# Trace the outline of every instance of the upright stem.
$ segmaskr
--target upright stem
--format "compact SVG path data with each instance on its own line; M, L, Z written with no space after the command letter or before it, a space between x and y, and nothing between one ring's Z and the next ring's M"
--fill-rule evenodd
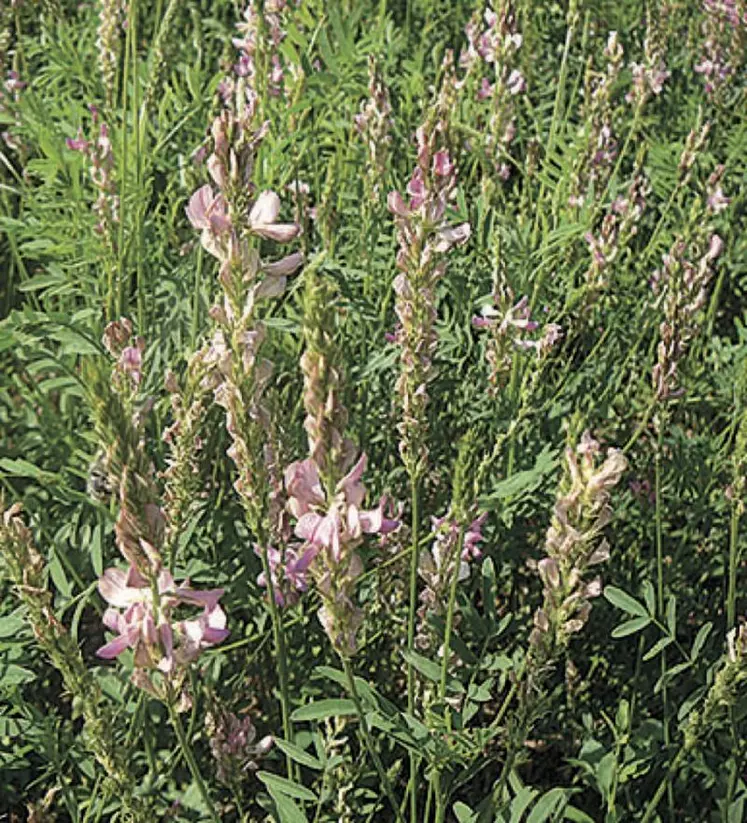
M739 501L732 502L730 529L728 580L727 605L726 611L727 617L727 632L734 627L736 618L736 593L737 573L740 553L738 546L739 518Z
M174 700L170 699L168 703L168 709L171 721L184 757L211 819L215 823L220 823L220 819L215 810L202 777L192 749L187 739L179 716L174 707Z
M292 743L293 735L290 717L290 701L284 632L275 596L267 543L267 539L262 539L261 545L262 561L264 574L267 581L269 605L273 632L273 638L280 683L280 694L281 713L284 738ZM286 767L289 779L293 779L293 760L286 754Z
M657 580L657 609L659 619L663 624L665 620L664 591L663 544L661 478L661 465L663 442L663 436L666 420L666 412L662 408L658 422L657 445L655 457L655 529ZM661 652L662 698L662 714L664 744L668 747L670 743L670 737L667 687L664 680L667 670L666 648ZM668 782L666 787L671 814L674 800L671 786Z
M646 809L643 817L640 823L650 823L663 796L666 790L671 792L671 780L676 773L684 757L686 749L684 745L679 751L669 767L665 776L662 780Z
M447 609L438 696L439 704L444 705L444 714L447 730L451 732L451 715L445 704L445 697L450 655L450 647L456 599L456 595L464 536L464 525L460 523L458 536L453 561L452 577L450 583L449 597ZM436 823L442 823L445 815L445 806L441 789L441 773L439 769L434 769L432 780L436 804Z
M415 623L417 604L417 581L419 550L419 478L414 471L410 476L411 486L411 521L412 543L410 563L409 596L407 639L407 648L410 653L414 652ZM410 823L417 823L417 771L418 767L417 758L414 752L410 752L409 760L410 764L410 776L408 786L408 790L410 797ZM414 716L415 692L415 672L412 664L408 659L407 666L407 699L408 713Z
M401 815L397 801L383 765L373 745L364 711L359 697L351 664L349 659L341 658L347 679L349 692L354 703L358 717L364 743L377 771L382 786L395 814L398 823L406 823Z

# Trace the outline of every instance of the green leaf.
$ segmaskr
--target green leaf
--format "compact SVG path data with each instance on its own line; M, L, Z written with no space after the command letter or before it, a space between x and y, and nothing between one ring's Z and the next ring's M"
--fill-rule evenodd
M464 802L458 801L453 805L453 811L457 819L458 823L474 823L477 819L477 814L470 809Z
M667 603L667 625L669 629L669 633L674 637L676 633L676 596L671 595Z
M564 810L564 816L565 820L572 821L572 823L597 823L589 815L582 811L571 805L568 805Z
M511 804L510 812L512 813L508 823L521 823L522 818L534 799L540 793L535 789L524 786L518 791Z
M488 495L481 499L482 505L486 508L496 508L499 503L507 498L515 496L522 492L532 491L540 485L546 476L553 472L558 463L558 455L550 446L546 446L537 458L534 466L530 469L517 472L497 484Z
M34 681L37 677L35 673L18 665L12 663L4 665L0 663L0 686L14 686Z
M656 613L656 598L654 586L650 580L646 580L643 584L643 591L644 597L649 613L653 615Z
M645 606L624 591L616 587L608 586L604 590L604 596L611 604L624 611L630 614L641 617L649 617L649 613Z
M318 720L345 715L352 715L356 714L356 708L352 699L326 699L317 701L297 709L292 713L291 718L294 722L300 722Z
M15 615L10 615L0 618L0 638L15 638L25 628L26 624L24 619Z
M322 770L324 767L322 762L312 755L292 743L276 737L274 740L275 745L285 754L293 760L300 764L316 770Z
M291 798L275 788L268 786L268 790L275 804L276 810L280 819L281 823L308 823L308 819L302 810Z
M496 618L496 607L495 603L496 597L496 585L495 568L492 558L486 557L483 562L481 568L484 610L486 616L492 624Z
M674 641L671 637L667 636L660 639L647 653L643 656L643 660L647 661L655 657Z
M645 628L651 623L650 619L647 615L646 617L637 617L620 624L613 629L611 633L611 638L621 638L640 631Z
M690 655L692 660L696 660L706 641L709 635L713 624L708 622L701 627L695 638L692 646Z
M267 786L269 790L279 792L289 797L310 802L318 802L317 796L311 791L305 787L291 780L269 772L259 771L256 776Z
M404 660L409 663L426 678L438 684L441 678L441 666L438 664L413 651L406 650L403 653ZM447 677L447 689L453 692L460 693L464 693L464 687L459 681L452 677Z
M543 795L533 808L525 823L543 823L556 813L560 806L566 799L566 794L565 789L557 787L552 789Z

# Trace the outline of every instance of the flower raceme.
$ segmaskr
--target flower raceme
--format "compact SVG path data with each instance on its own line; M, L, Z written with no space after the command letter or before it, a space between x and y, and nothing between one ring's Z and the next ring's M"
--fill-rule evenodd
M552 522L546 535L545 548L546 556L535 565L544 586L544 604L534 614L534 628L530 640L536 653L548 659L567 646L570 636L583 628L591 608L590 600L601 594L601 579L583 580L588 568L606 561L609 557L609 547L606 540L599 538L613 515L609 503L610 491L619 481L627 466L626 458L620 450L609 449L604 461L598 466L599 444L585 431L577 448L566 450L566 473L565 488L556 501Z
M133 565L126 569L108 568L99 580L99 592L110 605L103 617L104 624L118 636L97 650L97 655L105 659L115 658L128 648L134 649L134 666L143 669L156 669L167 675L197 659L202 649L218 644L227 638L226 616L218 601L223 594L223 589L201 590L192 589L187 582L178 587L169 571L163 569L151 583ZM172 619L174 609L181 605L189 605L203 608L202 614L195 618L176 621Z
M293 463L286 472L285 482L289 497L289 510L297 519L295 534L309 545L327 551L334 562L340 562L344 552L359 543L363 534L386 534L398 527L398 521L387 519L384 514L384 500L373 510L360 510L366 493L361 480L367 461L366 455L361 455L356 464L337 486L331 505L327 506L327 501L315 462L310 459Z
M361 480L367 461L365 453L336 486L332 495L326 492L317 466L313 458L295 462L286 469L285 481L288 498L288 509L296 519L295 535L304 542L301 550L286 555L283 576L298 588L298 563L313 573L324 604L319 611L319 619L337 651L346 656L354 653L356 648L355 633L362 620L361 612L352 602L355 581L362 571L362 563L356 551L366 533L385 535L399 527L399 521L387 517L384 512L385 499L373 510L361 509L366 492Z

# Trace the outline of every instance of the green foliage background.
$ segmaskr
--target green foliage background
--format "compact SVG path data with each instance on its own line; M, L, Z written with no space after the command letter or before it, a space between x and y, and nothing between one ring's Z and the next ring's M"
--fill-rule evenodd
M513 175L502 184L478 144L486 115L468 88L452 117L463 141L455 215L472 224L471 242L453 253L439 293L438 349L429 409L431 464L422 508L428 518L448 507L457 440L471 430L485 453L509 430L480 502L489 512L483 560L459 592L455 679L464 698L461 732L444 739L437 715L403 719L407 531L385 557L370 545L360 594L366 615L356 673L371 686L378 746L395 782L405 785L408 744L451 769L448 820L474 821L503 760L502 742L484 737L517 670L542 588L526 561L541 556L567 434L589 427L606 446L627 444L647 414L660 315L648 282L675 238L693 236L708 175L722 162L729 207L714 222L724 244L698 335L681 366L684 395L673 404L663 442L662 512L669 621L633 632L613 630L627 619L617 605L600 599L546 694L546 708L510 781L508 820L637 820L672 758L680 723L704 693L724 652L726 587L733 507L726 490L741 471L733 449L747 399L747 336L744 197L747 132L743 66L721 94L708 96L694 67L700 58L705 11L694 2L581 2L515 3L524 42L517 58L529 90L518 99ZM47 1L2 7L7 64L29 84L0 116L21 147L0 150L0 482L7 500L21 500L48 566L57 617L68 625L116 712L119 734L157 819L198 820L202 802L177 751L164 709L142 697L119 668L93 656L104 637L96 578L119 558L113 542L113 511L86 494L89 467L98 448L86 407L82 363L102 356L99 342L113 299L147 342L143 395L156 398L147 444L159 469L165 465L161 432L170 413L162 382L167 366L179 372L207 333L216 272L183 214L188 197L207 177L193 158L217 109L216 88L235 57L230 38L240 10L225 0L176 2L164 26L164 3L130 3L113 109L108 112L97 62L97 5ZM444 51L464 46L463 28L476 8L469 1L304 0L295 8L280 53L307 75L296 97L271 101L271 128L257 163L257 185L281 192L290 216L289 183L304 180L321 215L299 241L308 258L325 248L321 274L337 285L337 338L345 363L349 432L369 457L369 492L407 500L407 480L397 452L396 349L385 337L394 326L392 282L396 249L392 219L381 201L367 217L362 206L366 153L352 121L367 93L367 57L376 54L392 97L395 133L383 192L404 189L416 159L412 136L431 102ZM234 495L222 414L214 407L207 420L202 466L204 495L182 540L181 573L200 585L225 587L231 639L205 654L194 674L195 706L186 721L202 766L226 820L235 818L231 796L215 782L202 720L212 700L252 715L261 734L280 734L269 618L256 579L261 569ZM0 812L20 814L53 787L60 820L116 819L118 799L98 795L99 769L81 743L74 701L38 650L8 583L1 583L0 620ZM338 787L346 786L350 820L392 820L351 723L298 721L296 745L309 751L297 778L316 800L296 794L290 805L249 772L242 787L250 819L296 819L333 820ZM671 77L634 125L626 68L613 97L622 155L609 186L581 210L566 205L574 170L587 145L582 93L587 60L600 67L608 33L617 30L628 61L643 61L644 35L659 38ZM489 395L484 340L470 319L488 300L496 271L566 333L526 407L519 390ZM744 694L724 724L680 771L661 819L739 821L744 809ZM611 559L604 582L629 593L653 612L654 506L630 481L654 483L655 440L648 425L629 450L630 472L615 493ZM272 400L289 462L305 455L299 362L302 273L268 318L270 358L276 363ZM590 253L584 238L632 178L636 157L652 188L636 234L611 265L609 289L587 314L578 309ZM343 696L334 655L315 616L313 594L285 614L293 707ZM91 127L90 105L99 106L110 127L121 207L117 250L108 249L95 232L87 161L64 142ZM663 744L659 656L645 653L666 637L670 666L685 662L668 681L673 741ZM677 166L689 131L707 120L712 128L687 185L678 185ZM282 756L277 749L261 767L281 774ZM516 381L531 368L530 359L516 358ZM739 580L737 614L745 607Z

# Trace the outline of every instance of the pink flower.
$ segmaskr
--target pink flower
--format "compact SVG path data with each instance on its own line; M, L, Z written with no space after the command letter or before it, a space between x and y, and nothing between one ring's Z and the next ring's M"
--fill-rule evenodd
M96 654L105 659L115 658L127 648L133 648L135 653L135 666L143 668L157 668L165 673L171 673L177 665L182 665L196 658L201 650L225 640L229 633L225 627L226 617L218 602L223 593L222 589L202 591L192 589L188 582L177 588L170 572L162 570L155 581L159 600L156 605L152 585L133 565L126 571L115 568L107 569L99 580L99 592L110 605L103 617L104 625L118 635L99 649ZM195 619L171 622L171 612L179 603L203 607L203 613ZM175 635L179 645L175 650Z
M494 89L487 78L483 77L481 83L479 90L478 88L477 96L479 100L484 100L490 98L493 94Z
M284 243L293 240L300 232L300 226L294 223L286 224L276 223L280 210L280 201L278 196L275 192L267 190L261 193L254 204L249 215L250 228L254 233L277 242Z
M273 591L276 603L281 607L294 602L298 599L298 593L307 591L308 585L308 572L317 554L317 548L310 546L303 550L287 547L283 555L279 550L272 547L268 549L268 555ZM257 577L257 583L262 587L267 587L267 579L264 571ZM261 549L256 545L254 553L261 556Z
M225 202L222 195L214 195L210 185L206 184L196 191L192 196L186 209L187 216L194 228L211 231L215 233L222 233L231 229L231 223L226 212Z
M525 91L526 89L526 83L525 79L520 71L514 68L509 76L507 83L508 90L511 95L516 95Z
M449 156L448 151L442 150L435 153L433 160L433 171L437 176L444 177L450 177L454 172L454 165Z
M360 510L367 491L361 481L367 460L364 453L350 471L337 485L332 503L328 507L315 461L309 459L293 463L286 472L285 480L289 498L288 508L297 519L295 535L316 548L328 550L336 563L341 559L343 547L357 545L363 534L386 534L397 528L400 522L384 517L384 500L373 510Z

